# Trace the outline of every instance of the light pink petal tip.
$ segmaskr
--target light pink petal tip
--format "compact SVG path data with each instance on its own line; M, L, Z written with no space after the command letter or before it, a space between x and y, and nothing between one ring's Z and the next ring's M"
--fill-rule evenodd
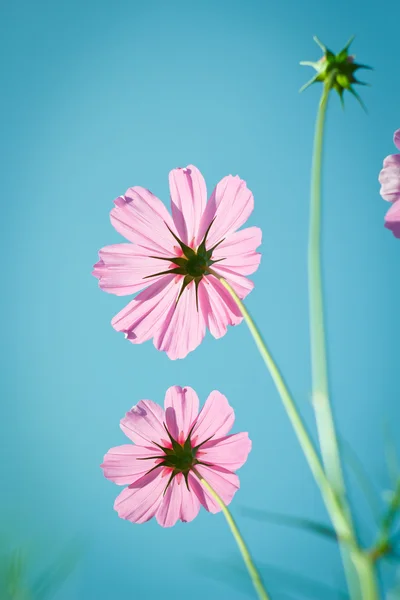
M141 290L159 280L162 276L154 277L156 274L165 270L165 262L161 260L157 260L148 256L148 251L138 246L132 244L124 243L104 247L99 252L99 260L94 266L93 275L99 279L99 287L106 292L114 294L118 296L131 295Z
M397 238L400 238L400 201L396 201L391 207L387 213L385 217L385 227L392 231L393 235Z
M157 469L145 475L130 485L121 492L114 503L114 508L117 512L119 517L130 521L134 523L143 523L154 517L162 501L164 491L166 484L166 480L161 469Z
M383 169L381 170L378 178L381 185L380 193L383 199L390 202L394 202L400 199L400 154L394 154L385 158L383 164Z
M241 227L249 217L254 207L254 200L252 192L248 189L245 181L236 176L229 175L223 178L216 186L208 202L202 217L198 240L202 239L211 223L213 223L208 236L208 240L210 248Z
M172 213L178 236L185 244L192 247L197 244L197 234L199 230L201 218L207 201L207 193L205 181L199 170L193 165L186 166L188 167L175 169L170 172L169 177Z
M200 502L197 496L187 486L184 478L182 474L178 474L173 480L168 488L156 514L157 522L164 527L170 527L176 524L178 520L185 522L190 522L196 517L200 509Z
M202 465L198 465L197 470L200 476L206 480L207 482L220 497L226 505L229 505L234 495L240 487L239 479L236 474L228 470L218 466L211 467ZM196 495L200 502L208 512L216 513L221 511L221 507L207 489L201 483L196 476L191 473L189 475L189 483L190 487Z
M395 131L394 136L394 143L399 150L400 150L400 129L399 129Z
M175 301L165 313L160 327L154 335L154 345L158 350L165 351L170 359L183 359L200 344L205 335L205 321L202 311L197 309L196 292L196 288L193 280L186 288L180 298L176 305Z
M115 207L110 214L111 222L117 231L132 243L137 244L148 250L150 255L161 256L169 256L174 255L174 241L168 228L175 230L171 217L163 203L147 189L137 186L128 189L125 196L121 196L115 200Z
M217 247L212 256L216 260L222 259L220 265L232 271L244 276L249 275L255 272L260 264L261 254L256 251L257 247L261 245L262 239L262 231L257 227L250 227L231 234Z
M217 439L213 438L202 446L198 451L197 458L202 462L209 464L215 464L228 470L235 471L244 465L247 459L252 445L247 433L239 433L230 435Z
M155 457L159 454L159 450L155 447L151 448L147 447L135 446L131 444L128 444L112 448L108 451L101 466L105 477L110 480L119 485L130 485L139 479L158 463Z
M204 443L211 437L218 438L225 436L232 428L234 421L234 412L226 397L218 391L212 391L200 412L193 429L191 438L194 445L198 445Z
M167 445L169 444L167 434L164 427L164 418L165 420L164 410L156 403L150 400L142 400L130 410L121 421L120 424L122 430L128 438L136 444L144 446L152 446L154 441L154 444L163 445L167 440Z
M166 393L164 406L165 406L166 423L167 427L173 438L180 443L184 443L190 433L192 426L198 415L199 407L199 400L195 391L189 387L182 388L178 386L173 386L168 389Z

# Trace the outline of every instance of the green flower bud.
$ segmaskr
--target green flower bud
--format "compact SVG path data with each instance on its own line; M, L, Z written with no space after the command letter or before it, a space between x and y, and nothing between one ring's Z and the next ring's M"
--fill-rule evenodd
M349 55L348 50L354 38L354 35L342 50L336 55L332 52L316 37L314 39L324 53L321 59L316 62L306 61L302 61L300 65L310 66L315 69L316 75L301 88L300 92L304 90L312 84L321 81L328 90L335 89L339 95L341 101L343 106L343 94L346 89L355 96L365 111L365 107L357 92L354 90L353 85L369 85L365 83L357 80L354 74L359 68L368 69L372 67L354 62L355 56Z

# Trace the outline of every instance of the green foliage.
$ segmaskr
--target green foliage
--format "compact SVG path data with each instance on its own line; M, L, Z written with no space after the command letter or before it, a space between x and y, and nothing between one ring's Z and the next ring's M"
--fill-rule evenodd
M58 556L45 566L38 567L34 558L23 548L9 544L5 544L4 539L0 549L0 600L51 600L75 568L81 553L75 544L64 549Z

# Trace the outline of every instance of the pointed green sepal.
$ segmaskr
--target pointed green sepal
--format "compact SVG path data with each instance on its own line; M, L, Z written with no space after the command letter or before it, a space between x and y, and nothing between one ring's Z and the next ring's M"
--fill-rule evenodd
M188 285L192 282L194 278L190 275L185 275L182 285L182 286L176 301L176 303L177 305L184 291Z
M171 234L178 243L182 250L182 251L188 259L191 258L196 255L195 251L180 240L167 224L166 225Z
M354 62L355 56L349 54L349 48L355 37L352 36L342 50L336 55L332 52L315 36L314 40L323 51L323 55L320 60L316 62L310 61L301 61L301 65L312 67L317 72L315 76L305 84L304 84L300 90L302 92L314 83L320 82L329 90L333 89L337 91L343 107L343 92L346 90L353 94L360 103L364 110L366 110L365 106L361 99L354 90L353 85L366 85L355 78L354 73L359 69L367 69L371 70L372 68L366 65Z

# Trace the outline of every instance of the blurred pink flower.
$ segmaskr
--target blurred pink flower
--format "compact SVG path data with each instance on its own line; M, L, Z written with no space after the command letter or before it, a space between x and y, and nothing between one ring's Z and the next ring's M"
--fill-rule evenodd
M383 167L379 175L379 181L381 185L380 193L383 199L392 202L394 202L400 199L400 154L393 154L386 157L383 162ZM400 129L394 133L394 143L399 150L400 148Z
M118 331L124 332L131 343L138 344L153 338L155 347L166 352L171 359L183 358L201 343L207 327L215 338L220 338L227 332L227 325L237 325L243 320L239 310L219 279L208 272L210 268L229 282L240 298L244 298L255 286L246 276L255 272L260 262L260 254L255 251L261 242L261 231L257 226L237 231L247 220L253 210L254 202L252 193L238 176L226 176L217 185L208 201L204 178L196 167L190 165L183 169L174 169L169 176L172 218L162 202L149 191L141 187L129 188L126 193L115 200L115 207L111 212L111 222L117 231L131 242L107 246L99 251L99 259L92 272L99 280L99 285L104 291L118 295L128 295L143 290L120 312L113 318L112 325Z
M381 185L380 193L382 198L393 203L393 206L390 208L385 217L385 227L392 231L396 238L400 238L400 154L394 154L386 157L383 163L383 168L379 175L379 181ZM394 143L399 150L400 148L400 129L394 133Z
M239 487L239 479L234 472L244 464L251 449L251 443L247 433L227 435L234 423L234 413L225 396L217 391L212 391L199 414L199 399L192 388L173 386L167 390L164 403L165 411L157 404L150 400L142 400L128 412L121 422L122 431L135 445L128 444L110 449L104 458L102 466L105 477L119 485L128 485L117 497L114 507L120 517L135 523L144 523L155 516L159 524L165 527L173 526L178 520L186 522L193 520L197 516L201 505L212 513L220 512L221 508L200 482L193 470L197 471L221 497L225 504L229 504Z
M400 238L400 200L397 200L391 207L387 213L385 217L385 227L392 231L396 238Z

